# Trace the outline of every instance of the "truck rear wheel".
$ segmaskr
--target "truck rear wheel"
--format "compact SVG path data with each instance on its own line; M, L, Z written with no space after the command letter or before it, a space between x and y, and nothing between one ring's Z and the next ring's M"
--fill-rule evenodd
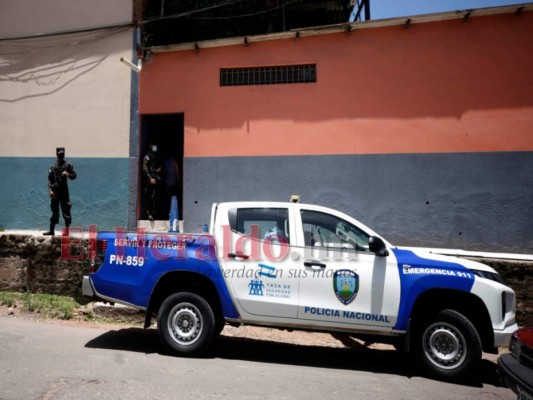
M215 320L213 312L208 302L203 298L197 294L185 292L181 292L170 295L162 304L158 316L158 329L161 340L170 351L179 355L198 355L205 351L210 346L214 339Z
M424 368L434 375L446 378L454 378L466 373L475 367L480 362L482 351L481 341L477 331L473 325L465 316L458 312L450 309L440 311L432 319L421 324L415 333L415 341L413 349L417 358Z

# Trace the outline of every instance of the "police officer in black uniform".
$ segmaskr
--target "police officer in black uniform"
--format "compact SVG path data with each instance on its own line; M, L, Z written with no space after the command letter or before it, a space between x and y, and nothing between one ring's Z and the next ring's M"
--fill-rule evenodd
M49 193L51 200L51 205L52 215L50 219L50 228L48 232L44 232L44 235L54 235L55 226L59 221L59 207L61 207L62 214L65 221L66 228L68 228L72 221L71 212L71 206L67 181L69 179L74 179L78 176L74 170L73 165L65 160L65 148L61 147L56 148L57 161L51 166L48 175L48 183Z
M159 201L161 180L163 170L160 159L157 154L157 146L151 143L148 147L148 151L143 159L143 173L145 180L145 204L147 216L152 222L156 217Z

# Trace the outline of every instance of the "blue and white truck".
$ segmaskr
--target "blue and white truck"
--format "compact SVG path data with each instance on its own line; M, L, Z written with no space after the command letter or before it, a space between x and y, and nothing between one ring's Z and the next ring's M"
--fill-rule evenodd
M157 316L157 326L162 343L176 355L197 355L209 348L226 323L347 334L367 341L392 344L414 355L425 370L440 377L456 377L474 368L481 358L482 352L495 352L500 346L508 346L512 334L517 328L515 320L515 294L492 268L477 262L394 246L369 228L347 215L325 207L295 203L265 202L234 202L213 204L209 233L197 234L130 232L100 232L97 237L97 257L94 270L83 278L83 292L85 296L128 305L145 311L145 328L150 327L153 316Z

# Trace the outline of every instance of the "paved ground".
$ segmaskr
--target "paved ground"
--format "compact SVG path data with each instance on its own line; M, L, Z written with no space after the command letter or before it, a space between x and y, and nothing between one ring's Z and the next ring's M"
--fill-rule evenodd
M300 333L285 333L275 330L250 328L242 329L226 328L210 353L202 358L179 358L166 355L162 348L156 331L124 326L110 325L94 327L89 324L63 323L29 319L0 313L0 399L181 399L337 399L353 398L406 399L516 399L511 390L500 387L493 359L485 359L476 377L460 384L441 382L421 377L402 354L387 346L364 348L358 341L348 349L338 340L328 335Z

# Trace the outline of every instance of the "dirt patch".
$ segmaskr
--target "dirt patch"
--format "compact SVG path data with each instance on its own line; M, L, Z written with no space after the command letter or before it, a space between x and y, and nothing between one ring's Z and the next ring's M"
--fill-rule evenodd
M20 306L8 307L0 304L0 316L12 317L63 325L92 327L106 329L115 329L118 327L142 327L144 323L144 312L128 307L117 307L102 305L95 303L89 303L89 304L73 311L73 317L69 319L53 319L36 312L30 312L23 310Z

